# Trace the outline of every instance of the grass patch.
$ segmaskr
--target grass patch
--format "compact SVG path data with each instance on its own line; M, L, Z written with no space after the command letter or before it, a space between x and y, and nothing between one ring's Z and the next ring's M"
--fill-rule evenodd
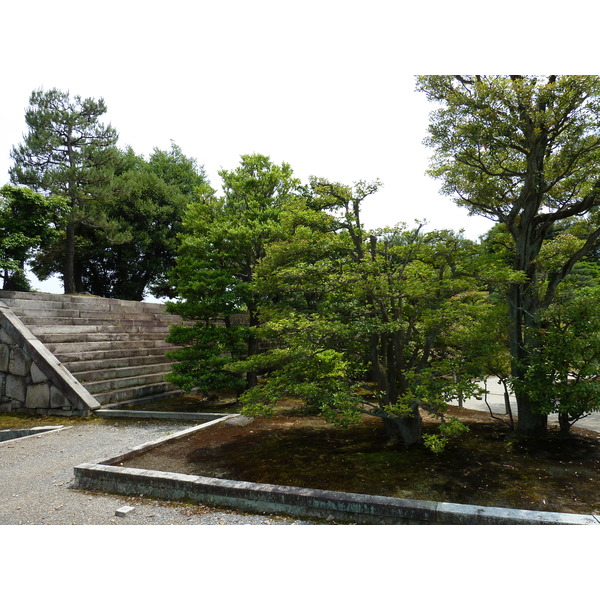
M40 426L67 425L74 425L98 421L98 418L94 417L62 416L55 416L33 415L17 413L0 413L0 430L9 429L19 429L36 427Z

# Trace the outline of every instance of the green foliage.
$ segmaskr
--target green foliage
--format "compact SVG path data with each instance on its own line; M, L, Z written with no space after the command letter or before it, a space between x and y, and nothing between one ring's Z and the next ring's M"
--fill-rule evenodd
M515 200L526 186L530 185L532 151L545 151L545 161L535 164L535 168L543 167L543 207L549 211L566 213L580 202L582 197L594 190L595 182L594 174L600 157L600 140L597 135L596 123L600 112L600 76L553 76L546 78L538 76L424 76L417 78L417 87L433 101L440 103L431 118L428 143L436 152L430 174L443 179L443 190L473 212L504 222L515 219L516 213Z
M197 188L198 199L187 207L184 220L185 233L180 236L179 258L171 276L180 300L169 304L170 310L195 323L189 326L190 338L185 340L185 327L174 332L168 340L183 341L186 348L173 355L180 361L174 370L173 380L187 386L195 382L205 391L214 390L219 382L227 380L231 387L241 388L241 376L231 382L232 374L224 372L227 363L259 353L254 329L259 322L258 308L260 297L253 288L254 268L264 255L266 244L279 236L279 220L288 202L298 193L300 182L294 178L290 166L284 163L280 166L273 164L268 157L260 155L243 155L238 169L220 172L224 195L220 197L208 186ZM245 373L247 386L251 387L256 382L256 371L250 370ZM243 312L248 318L241 322L237 315Z
M562 431L566 432L573 423L600 408L600 315L597 308L600 300L600 287L596 285L581 287L571 285L568 280L554 303L544 315L543 328L540 332L534 359L528 364L524 380L515 382L514 387L525 386L535 402L536 409L545 414L558 413Z
M260 328L261 337L269 345L267 350L232 365L230 369L235 372L255 371L265 373L258 385L245 392L241 398L246 414L270 414L278 401L289 395L301 398L307 407L319 411L332 421L343 426L356 421L360 415L360 408L355 400L360 388L356 371L361 367L351 362L345 353L327 346L323 341L336 334L331 329L341 329L329 319L292 313L287 319L283 317L269 320ZM286 341L285 345L276 342L282 339Z
M197 187L207 184L208 180L203 167L197 163L196 159L186 156L178 145L172 142L169 151L161 150L155 147L148 160L148 169L168 185L173 186L188 198L193 196L196 192Z
M209 186L204 174L194 160L185 156L177 145L173 145L170 151L155 150L148 160L138 155L130 148L118 152L118 160L114 164L114 173L101 204L101 213L78 223L75 235L76 258L75 265L82 289L95 295L141 301L149 291L157 296L173 296L173 291L167 280L167 273L174 267L179 244L177 236L183 230L182 221L184 212L188 204L195 201L195 189ZM61 272L66 250L66 235L55 239L33 263L34 271L42 279L56 272Z
M29 284L25 276L24 269L26 262L34 256L35 252L49 245L59 235L58 230L62 223L67 209L66 201L57 197L46 198L26 188L7 185L0 189L0 268L4 282L4 289L30 290Z
M185 157L177 146L173 145L170 153L155 149L148 161L130 150L122 155L122 166L111 183L111 195L103 205L108 219L119 224L119 231L109 238L96 228L82 226L79 237L81 249L80 257L82 278L85 288L93 294L124 299L142 300L148 291L159 296L163 295L172 296L173 292L165 275L174 267L179 245L177 237L183 230L182 220L187 205L195 201L194 190L208 184L202 171L193 160Z
M341 426L353 422L364 412L383 418L388 427L420 429L419 407L442 415L448 399L457 393L473 391L471 381L476 369L455 372L453 363L463 352L470 322L477 317L486 298L479 296L473 277L464 271L474 251L473 245L451 232L423 233L420 226L411 230L399 227L368 233L361 224L360 203L377 190L378 184L359 183L353 188L313 178L310 196L298 197L281 218L281 236L267 245L265 256L256 266L253 287L261 298L260 313L264 321L258 332L268 350L229 368L240 372L254 367L265 374L259 385L241 396L249 413L265 411L286 395L296 396ZM420 438L402 434L405 443L413 443Z
M200 322L190 326L172 326L169 338L169 342L184 347L168 354L177 360L167 379L175 383L185 391L197 390L207 395L214 390L226 388L240 390L244 384L243 378L230 372L227 368L236 358L244 355L247 333L243 326L224 327L214 323Z
M600 141L597 125L600 114L600 77L596 76L425 76L417 78L417 87L438 105L430 120L428 144L435 150L430 173L443 181L442 190L472 213L489 217L503 226L495 232L495 241L506 259L501 277L508 307L508 340L519 413L518 432L526 435L539 435L546 431L546 416L533 399L540 396L532 387L529 372L536 367L544 312L551 306L562 282L582 259L592 256L600 246L600 179L597 174L600 163ZM510 268L515 277L505 277Z
M76 238L77 229L83 224L105 230L109 235L117 225L109 221L102 209L102 203L113 175L118 155L116 144L118 136L113 126L103 124L98 120L106 111L105 101L75 96L72 100L68 93L53 89L47 91L39 90L32 92L25 118L29 131L23 142L12 150L14 165L10 170L11 182L30 186L33 190L65 198L69 202L66 222L64 228L64 244L53 249L62 257L61 271L66 292L83 291L79 272L76 268L77 243ZM41 269L40 276L48 275Z
M54 89L44 91L40 89L32 92L25 118L29 131L23 142L11 151L15 163L10 172L12 181L27 185L34 189L65 197L74 203L71 210L84 210L84 204L90 191L109 182L112 174L118 136L114 127L100 124L99 119L107 110L103 99L83 98L76 96L71 100L69 93Z
M447 419L440 424L439 434L423 434L424 445L436 454L442 453L452 438L463 435L469 431L469 427L455 418L451 418Z

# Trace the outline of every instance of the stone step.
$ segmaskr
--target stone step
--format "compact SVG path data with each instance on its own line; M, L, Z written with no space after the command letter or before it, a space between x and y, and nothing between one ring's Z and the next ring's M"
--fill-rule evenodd
M65 310L77 312L84 310L97 313L101 312L110 313L110 306L109 302L97 300L93 302L89 301L85 303L75 303L68 301L64 301L62 296L46 298L34 299L27 298L25 299L7 298L0 294L0 300L10 307L18 316L24 311L32 310L55 311L63 311ZM59 298L54 300L49 298Z
M39 324L35 322L31 323L23 322L28 325L31 332L38 337L50 335L63 334L115 333L155 333L163 335L168 334L169 328L153 322L148 323L133 321L128 321L89 323L90 320L79 320L78 324L75 319L68 319L73 323L57 324Z
M71 370L76 365L90 361L115 360L122 360L120 359L133 360L136 358L150 358L164 357L166 351L177 349L179 347L166 345L162 346L157 346L146 348L131 348L100 350L88 350L69 352L56 352L55 357Z
M164 382L164 377L165 373L156 373L154 374L142 375L129 377L125 377L82 383L87 390L94 396L97 394L132 387L143 387Z
M72 360L71 362L64 360L61 361L68 369L72 373L79 379L85 372L92 371L106 371L114 369L129 367L151 365L172 364L172 361L165 357L164 353L159 353L154 355L126 356L121 357L86 360Z
M160 383L144 386L133 386L129 388L108 391L94 394L94 398L103 406L111 404L136 400L143 398L145 400L154 397L157 399L164 397L175 397L183 393L169 382Z
M76 318L81 316L81 310L73 309L74 310L59 308L23 308L20 306L11 306L11 310L24 322L28 322L31 321L31 317L35 317L38 320L60 318ZM101 312L92 312L90 313L86 313L97 317Z
M83 352L103 351L137 349L160 349L169 350L173 347L162 339L147 340L141 339L132 340L128 338L119 340L87 341L46 342L45 345L50 351L56 354L60 354L67 353L71 354Z
M82 313L88 312L96 314L103 313L107 315L134 314L144 314L158 316L165 314L170 315L166 310L164 305L156 304L135 303L127 304L113 304L114 300L101 298L78 303L66 301L43 301L28 299L20 300L2 297L2 290L0 290L0 300L9 307L16 313L22 313L27 314L32 311L66 311ZM121 302L130 302L128 301L118 301Z
M50 310L40 309L26 309L18 312L14 311L25 324L44 325L92 325L121 323L150 325L167 327L172 324L182 322L177 315L160 314L144 312L140 313L104 313L100 311L83 311L63 309L54 309Z
M116 367L101 369L93 369L77 372L76 377L87 389L88 384L104 381L113 380L117 380L160 375L161 381L165 374L171 372L172 363L166 362L160 363L141 365L132 365L121 367Z
M164 313L164 304L139 302L90 296L75 296L48 294L37 294L18 292L8 292L0 289L0 299L9 307L60 309L83 309L95 311L114 312L130 312L137 313L141 312L158 313Z
M123 401L111 402L108 404L103 404L102 408L112 409L117 408L125 410L128 410L130 406L134 405L141 408L146 405L162 400L181 397L185 394L180 390L175 388L169 391L165 391L155 394L136 398L126 399Z
M91 332L87 333L75 332L69 333L39 334L34 333L45 345L71 343L91 343L128 341L130 340L142 342L164 341L167 336L162 332L111 332L107 333L101 332Z

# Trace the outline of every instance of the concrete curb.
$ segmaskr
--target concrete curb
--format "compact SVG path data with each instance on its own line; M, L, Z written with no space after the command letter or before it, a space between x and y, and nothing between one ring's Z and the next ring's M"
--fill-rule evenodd
M40 426L26 429L0 430L0 445L14 443L29 437L35 437L37 438L52 433L72 428L72 426L66 426L60 425L58 426ZM6 439L2 439L2 434L9 434L13 436Z
M78 488L133 496L140 495L168 500L188 500L211 506L223 507L248 512L276 514L363 524L393 524L526 525L540 524L555 525L600 525L600 516L521 510L406 499L238 481L142 469L114 466L118 462L166 442L235 416L228 416L187 429L157 441L144 444L118 456L94 463L86 463L76 466L74 487Z
M231 415L226 413L201 413L179 412L155 411L112 409L105 408L94 411L94 415L106 418L129 418L152 419L187 420L199 422L208 421Z
M158 471L97 464L86 463L75 467L75 488L134 496L139 495L169 500L189 500L210 506L224 507L249 512L290 515L294 517L315 518L365 524L425 524L492 525L599 525L597 516L549 512L520 510L403 499L302 488L219 479Z

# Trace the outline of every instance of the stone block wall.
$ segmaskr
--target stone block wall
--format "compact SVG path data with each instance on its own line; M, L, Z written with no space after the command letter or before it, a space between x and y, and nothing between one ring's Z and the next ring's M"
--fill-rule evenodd
M0 411L7 412L13 411L50 414L54 413L65 414L72 414L74 407L64 394L55 386L29 353L26 348L22 348L9 334L6 329L0 326Z
M92 411L101 408L99 404L75 378L46 348L14 314L10 309L0 302L0 412L22 412L32 414L59 415L67 416L74 415L88 416Z

